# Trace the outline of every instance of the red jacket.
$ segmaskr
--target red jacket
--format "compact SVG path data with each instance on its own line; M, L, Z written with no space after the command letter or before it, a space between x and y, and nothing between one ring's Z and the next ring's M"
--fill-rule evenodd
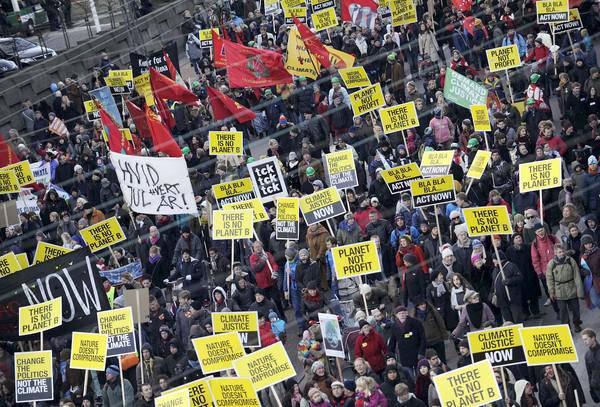
M564 141L563 141L561 137L555 135L551 139L547 140L543 137L539 137L536 143L536 146L543 146L548 144L551 149L559 152L561 156L565 156L567 152L568 148Z
M545 66L545 60L549 57L550 53L549 49L544 45L543 45L539 47L534 47L534 49L525 57L524 62L529 62L533 61L537 62L540 61L544 61L544 62L540 64L540 68Z
M531 254L533 266L536 273L539 277L545 278L548 263L551 261L554 256L554 245L559 242L554 236L546 232L546 236L541 240L537 235L531 246Z
M254 253L250 257L250 270L254 273L256 284L259 288L264 289L269 288L275 285L275 280L273 280L268 264L260 257ZM268 255L268 260L271 265L273 272L277 272L279 268L273 257L269 252L264 252Z
M388 349L382 336L372 329L367 336L360 334L357 338L354 349L355 357L363 357L370 365L372 370L376 373L381 373L385 368L385 358L384 358L388 351Z
M265 347L274 344L278 342L277 338L272 331L271 325L269 321L265 321L264 325L260 326L259 327L259 332L261 343L261 347Z
M370 206L363 210L357 210L354 214L356 223L358 224L361 229L361 231L364 235L366 228L366 227L369 222L369 213L374 212L378 213L377 219L381 219L381 214L377 209Z
M406 267L404 263L403 258L406 254L411 253L416 256L419 262L422 272L427 275L429 274L429 270L426 259L425 260L425 255L421 247L414 244L412 244L405 248L400 247L396 254L396 264L399 269L405 268Z

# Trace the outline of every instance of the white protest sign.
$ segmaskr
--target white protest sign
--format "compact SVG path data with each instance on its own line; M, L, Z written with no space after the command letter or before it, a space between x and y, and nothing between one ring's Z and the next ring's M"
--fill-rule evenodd
M51 180L51 167L49 162L44 161L40 161L29 165L37 183L45 185L49 184Z

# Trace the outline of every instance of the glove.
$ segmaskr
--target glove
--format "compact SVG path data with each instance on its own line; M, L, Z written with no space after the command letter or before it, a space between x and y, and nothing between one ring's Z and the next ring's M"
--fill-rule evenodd
M163 282L164 284L168 284L169 282L169 280L168 279L164 279Z
M192 280L192 276L188 274L188 276L187 274L185 278L187 281L191 281Z

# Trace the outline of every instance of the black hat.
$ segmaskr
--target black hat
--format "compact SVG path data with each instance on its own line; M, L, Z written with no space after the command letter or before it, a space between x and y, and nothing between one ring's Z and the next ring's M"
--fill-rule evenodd
M307 289L311 290L317 290L318 288L318 283L315 281L310 281L307 285Z
M198 311L202 309L202 302L198 300L194 300L190 305L193 309Z
M370 324L365 320L360 320L358 326L359 324L359 329L361 329L365 326Z
M414 265L418 263L418 259L417 258L414 254L410 253L406 253L408 254L404 255L403 260L404 263L409 263L410 265Z

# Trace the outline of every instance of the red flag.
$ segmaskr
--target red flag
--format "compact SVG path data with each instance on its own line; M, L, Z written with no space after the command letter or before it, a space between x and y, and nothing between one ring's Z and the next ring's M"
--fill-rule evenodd
M151 138L151 136L146 119L146 117L143 110L141 109L131 101L127 100L126 105L130 115L133 120L138 131L141 137L146 138Z
M120 131L119 127L109 113L105 111L103 107L98 103L97 104L98 108L101 119L106 131L110 150L117 153L122 153L123 149L122 140L123 138Z
M352 22L356 25L366 28L373 29L375 25L376 19L378 16L377 12L378 6L373 0L341 0L342 20Z
M163 56L165 60L166 64L168 68L170 78L174 81L178 80L177 79L177 73L176 69L171 60L167 52L163 48Z
M469 11L471 8L473 4L473 0L452 0L452 3L454 7L458 10L462 12Z
M284 67L282 55L276 52L247 47L227 40L223 40L227 62L227 73L230 88L259 87L267 87L276 85L292 83L293 79Z
M214 67L219 68L225 68L227 64L226 62L224 46L223 41L220 37L214 30L212 30L213 52Z
M181 157L182 155L180 148L173 138L169 130L161 121L160 117L147 106L146 107L146 117L149 129L151 134L154 147L154 150L158 152L162 152L172 157Z
M153 92L154 96L155 105L158 112L161 118L163 123L168 126L169 130L176 126L176 121L166 103L159 97Z
M15 153L11 144L5 140L4 136L0 133L0 167L4 167L8 165L16 163L20 161L16 153Z
M197 105L198 103L198 99L194 93L188 90L188 89L155 70L154 68L149 67L151 85L155 96L164 99L182 102L183 103Z
M331 64L329 53L321 42L314 33L310 31L308 27L299 21L297 17L293 17L293 20L304 43L309 53L313 54L321 65L326 68L330 68Z
M256 118L256 114L252 111L212 87L207 86L207 91L212 108L213 113L215 120L223 120L232 117L242 124Z

